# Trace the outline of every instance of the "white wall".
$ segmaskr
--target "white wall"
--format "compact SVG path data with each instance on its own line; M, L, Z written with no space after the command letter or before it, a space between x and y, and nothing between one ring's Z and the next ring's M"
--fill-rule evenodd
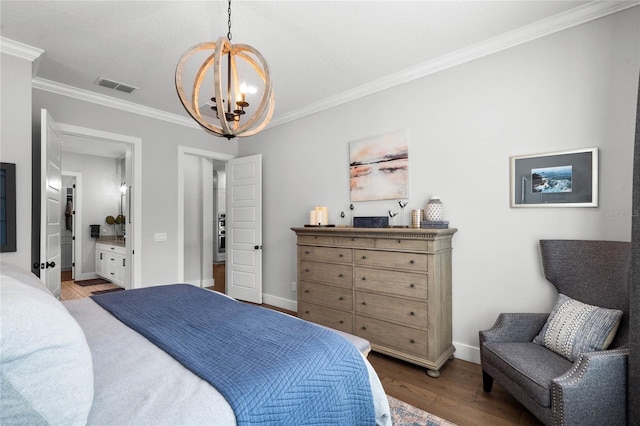
M239 156L262 153L264 176L264 292L277 298L297 299L289 284L296 279L295 236L290 227L303 225L308 219L308 211L316 205L328 205L331 223L339 223L339 211L349 212L348 142L403 129L409 134L410 177L409 208L423 208L431 195L438 194L444 203L446 219L459 230L453 239L453 336L459 358L478 361L478 330L489 328L501 311L549 311L556 298L553 288L542 276L537 240L555 238L630 240L631 226L632 155L638 73L640 68L639 7L625 11L497 53L266 131L239 144ZM598 208L547 208L513 209L509 207L509 156L576 149L595 146L600 148L600 204ZM355 215L386 215L388 209L398 210L397 201L355 203Z
M7 252L0 255L1 260L16 264L27 270L31 270L31 187L32 183L31 168L31 135L32 131L31 122L31 86L32 64L31 60L23 59L2 52L0 62L0 86L2 95L0 97L0 109L2 113L0 117L0 162L16 163L16 203L19 207L16 211L16 252Z
M82 227L82 239L81 243L82 251L81 258L76 260L76 265L80 267L82 275L75 279L87 279L95 277L95 239L91 238L89 224L100 224L102 237L114 235L113 226L107 224L105 220L108 215L115 217L120 213L120 193L119 188L121 180L120 173L118 166L119 159L64 152L62 158L62 169L66 172L82 173L82 192L81 196L82 206L75 206L75 210L82 209L82 223L75 225Z

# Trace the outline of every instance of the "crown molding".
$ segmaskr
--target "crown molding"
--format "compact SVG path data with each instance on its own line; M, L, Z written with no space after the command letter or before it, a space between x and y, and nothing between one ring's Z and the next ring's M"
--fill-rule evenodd
M123 100L102 94L82 89L45 79L41 78L34 78L32 81L33 88L88 102L94 103L102 106L109 107L136 114L192 128L199 129L201 128L194 120L175 114Z
M402 71L379 79L274 118L266 128L269 129L375 93L496 53L615 13L640 5L640 0L618 1L595 0L551 17L475 44L439 57ZM196 129L200 129L199 125L192 119L119 99L40 78L33 78L33 88L46 91L153 118ZM27 59L33 57L40 58L44 51L0 37L0 50Z
M436 58L413 67L387 76L288 113L282 115L273 120L268 127L275 127L336 106L439 72L537 39L640 5L640 0L619 2L596 0L564 12L517 29Z
M33 63L32 68L32 77L36 76L37 72L44 50L0 36L0 52L25 60L31 61Z
M33 61L37 60L44 52L44 50L31 46L22 43L0 36L0 52L4 53L23 59Z

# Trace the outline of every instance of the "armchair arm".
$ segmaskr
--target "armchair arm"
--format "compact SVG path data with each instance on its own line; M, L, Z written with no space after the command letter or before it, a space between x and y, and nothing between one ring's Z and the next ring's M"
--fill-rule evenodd
M626 425L627 364L629 351L627 347L621 347L616 349L582 354L572 368L562 376L551 381L552 413L556 425L576 425L589 424L612 425Z
M479 332L481 345L485 342L497 341L506 342L530 342L536 337L544 325L549 315L548 313L501 313L491 329Z

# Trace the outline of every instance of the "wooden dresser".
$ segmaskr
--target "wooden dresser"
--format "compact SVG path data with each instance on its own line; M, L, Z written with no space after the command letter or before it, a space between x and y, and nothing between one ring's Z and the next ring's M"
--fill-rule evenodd
M456 351L452 344L451 240L457 229L296 227L291 229L297 234L298 317L362 337L370 341L373 350L426 367L430 376L437 377L442 366Z

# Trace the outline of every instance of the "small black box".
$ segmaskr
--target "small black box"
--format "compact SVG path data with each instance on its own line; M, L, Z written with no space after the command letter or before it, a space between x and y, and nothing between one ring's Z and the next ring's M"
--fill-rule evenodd
M371 217L353 217L353 226L356 228L384 228L388 227L389 219L387 216L375 216Z
M448 229L449 225L449 221L422 221L421 224L421 228L434 229Z

